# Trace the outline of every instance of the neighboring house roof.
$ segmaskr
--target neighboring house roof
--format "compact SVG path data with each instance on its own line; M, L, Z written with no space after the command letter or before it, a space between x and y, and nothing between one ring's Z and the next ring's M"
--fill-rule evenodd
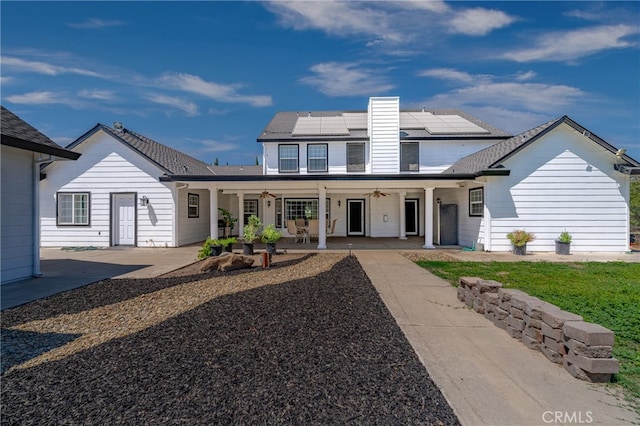
M369 138L366 127L367 119L367 111L312 111L308 112L278 112L256 140L260 143L265 142L279 142L307 140L324 141L365 140ZM507 138L511 135L464 112L456 109L443 109L439 110L400 110L400 128L402 140L419 140L432 139L436 140L451 139L484 139ZM431 132L424 126L418 128L414 125L403 127L404 118L411 114L417 115L428 113L437 117L458 116L480 128L478 132L470 131L455 133L445 133ZM341 130L335 133L305 134L295 134L296 126L299 118L303 119L316 117L341 117L345 119L341 126ZM413 119L411 123L417 123Z
M227 165L225 166L210 166L211 171L214 175L225 176L247 176L262 175L263 171L263 166L259 165L252 165L248 166L240 165Z
M72 143L66 147L72 149L79 145L98 131L102 130L117 140L128 146L141 155L164 170L168 174L193 175L211 175L213 174L208 164L172 148L157 142L147 137L127 129L117 130L105 125L98 123L96 126Z
M571 119L567 115L548 122L467 156L459 160L442 173L447 174L466 174L470 173L477 174L482 173L486 174L493 170L499 173L503 162L559 125L565 123L573 128L614 155L618 153L617 149L596 135L592 133ZM622 172L632 174L640 174L639 163L625 154L619 157L629 164L622 167Z
M3 106L0 106L1 113L0 118L0 124L1 144L30 151L43 153L55 156L74 160L78 158L80 154L63 148L56 143Z

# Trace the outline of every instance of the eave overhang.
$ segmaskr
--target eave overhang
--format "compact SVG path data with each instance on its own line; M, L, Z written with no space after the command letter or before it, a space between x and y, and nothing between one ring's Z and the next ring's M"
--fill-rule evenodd
M6 135L2 135L1 140L1 145L9 146L25 150L47 154L54 156L72 160L77 160L81 154L63 148L59 148L25 140Z
M623 174L632 175L640 175L640 167L629 166L625 165L621 165L615 164L614 167L615 170Z
M217 175L213 176L203 175L165 175L158 178L162 182L236 182L240 181L249 182L254 181L258 182L281 181L296 181L300 182L307 181L377 181L381 180L390 181L409 181L432 180L450 181L451 180L473 180L480 175L474 173L464 174L442 174L437 174L343 174L311 175L245 175Z

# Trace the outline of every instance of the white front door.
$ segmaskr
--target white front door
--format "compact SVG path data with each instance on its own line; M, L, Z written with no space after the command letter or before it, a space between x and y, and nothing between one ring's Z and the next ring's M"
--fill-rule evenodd
M113 207L113 228L114 232L113 245L135 245L135 194L114 194Z

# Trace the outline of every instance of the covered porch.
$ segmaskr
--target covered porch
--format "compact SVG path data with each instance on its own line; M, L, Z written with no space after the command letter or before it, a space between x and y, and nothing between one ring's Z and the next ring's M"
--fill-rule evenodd
M441 216L443 200L455 203L462 199L469 185L469 180L437 178L413 175L373 176L304 176L296 175L287 177L259 176L242 177L236 176L220 176L204 180L185 179L181 176L171 177L181 191L200 190L209 190L208 210L210 215L208 236L215 239L224 237L225 229L219 225L222 218L219 209L227 210L238 220L231 231L231 235L241 238L249 216L254 215L259 217L264 225L273 224L284 234L279 247L289 246L301 249L346 249L349 243L355 248L389 248L431 249L442 244L457 246L467 241L441 240L441 226L445 221ZM295 236L288 225L290 221L295 221L301 226L306 228L312 220L318 224L317 234L303 243L293 241ZM457 213L447 224L457 230L459 226Z

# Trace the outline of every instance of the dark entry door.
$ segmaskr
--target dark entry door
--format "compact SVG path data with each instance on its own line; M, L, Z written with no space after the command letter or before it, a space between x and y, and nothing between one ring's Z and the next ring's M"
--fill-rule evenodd
M418 222L419 224L418 199L405 199L405 231L406 235L418 235L419 229Z
M458 237L457 204L440 204L440 245L458 245Z
M364 217L365 211L365 201L362 199L351 199L347 201L347 235L361 236L364 235L365 225Z

